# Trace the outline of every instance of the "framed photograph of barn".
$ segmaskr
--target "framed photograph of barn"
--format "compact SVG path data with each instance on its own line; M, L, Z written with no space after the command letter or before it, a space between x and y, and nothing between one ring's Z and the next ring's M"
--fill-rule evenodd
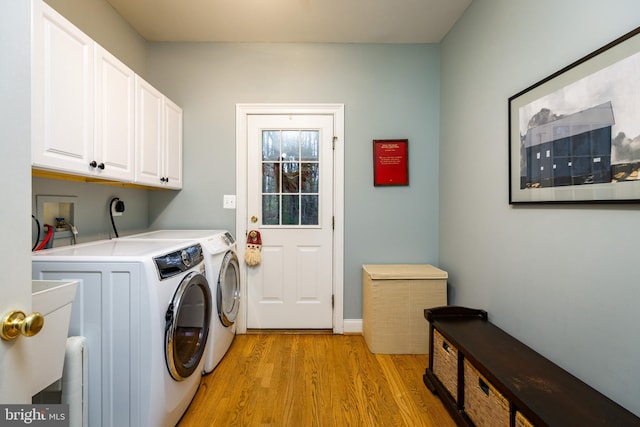
M509 98L509 204L544 203L640 203L640 27L634 30L515 95Z

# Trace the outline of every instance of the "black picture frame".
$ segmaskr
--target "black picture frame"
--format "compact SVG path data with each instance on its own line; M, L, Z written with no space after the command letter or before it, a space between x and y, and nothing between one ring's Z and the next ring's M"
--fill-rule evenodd
M509 98L509 204L561 203L640 203L640 72L640 26L630 32Z

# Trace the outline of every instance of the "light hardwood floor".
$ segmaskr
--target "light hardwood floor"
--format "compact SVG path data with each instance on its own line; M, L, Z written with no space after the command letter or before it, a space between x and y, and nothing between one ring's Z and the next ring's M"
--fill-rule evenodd
M237 335L225 357L212 373L204 377L194 400L180 422L178 427L227 426L284 426L289 427L332 426L420 426L447 427L456 425L438 398L425 387L422 377L428 362L427 355L377 355L370 353L362 335L261 334Z

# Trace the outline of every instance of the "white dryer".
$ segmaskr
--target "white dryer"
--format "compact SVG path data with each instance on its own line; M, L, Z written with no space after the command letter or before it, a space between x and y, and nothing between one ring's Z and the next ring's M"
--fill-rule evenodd
M73 279L79 282L70 324L70 335L86 336L87 341L88 363L88 417L90 426L174 427L185 412L199 386L212 311L212 299L208 282L204 274L204 257L201 245L197 242L118 240L108 240L35 252L32 257L32 274L34 279Z
M121 239L150 240L194 240L199 242L202 246L205 258L206 276L210 284L213 297L213 305L216 312L211 318L210 334L205 355L204 374L210 373L217 366L228 350L235 336L236 330L236 322L240 305L240 269L236 251L236 241L228 230L157 230L125 237Z

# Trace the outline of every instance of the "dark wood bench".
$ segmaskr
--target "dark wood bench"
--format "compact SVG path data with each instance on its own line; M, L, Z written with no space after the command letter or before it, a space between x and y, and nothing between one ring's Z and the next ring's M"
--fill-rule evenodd
M486 311L459 307L441 307L424 310L424 314L430 325L429 365L423 378L426 386L440 397L458 425L465 426L483 425L553 427L577 426L584 427L609 426L613 427L640 426L640 419L630 412L489 322ZM480 389L481 393L500 395L506 401L505 416L485 421L476 412L478 404L474 400L472 413L464 398L471 401L474 396L474 388ZM438 358L441 353L456 361L452 369L443 368ZM479 372L479 379L465 385L465 369ZM434 359L438 359L436 373L434 367ZM434 334L437 342L434 349Z

